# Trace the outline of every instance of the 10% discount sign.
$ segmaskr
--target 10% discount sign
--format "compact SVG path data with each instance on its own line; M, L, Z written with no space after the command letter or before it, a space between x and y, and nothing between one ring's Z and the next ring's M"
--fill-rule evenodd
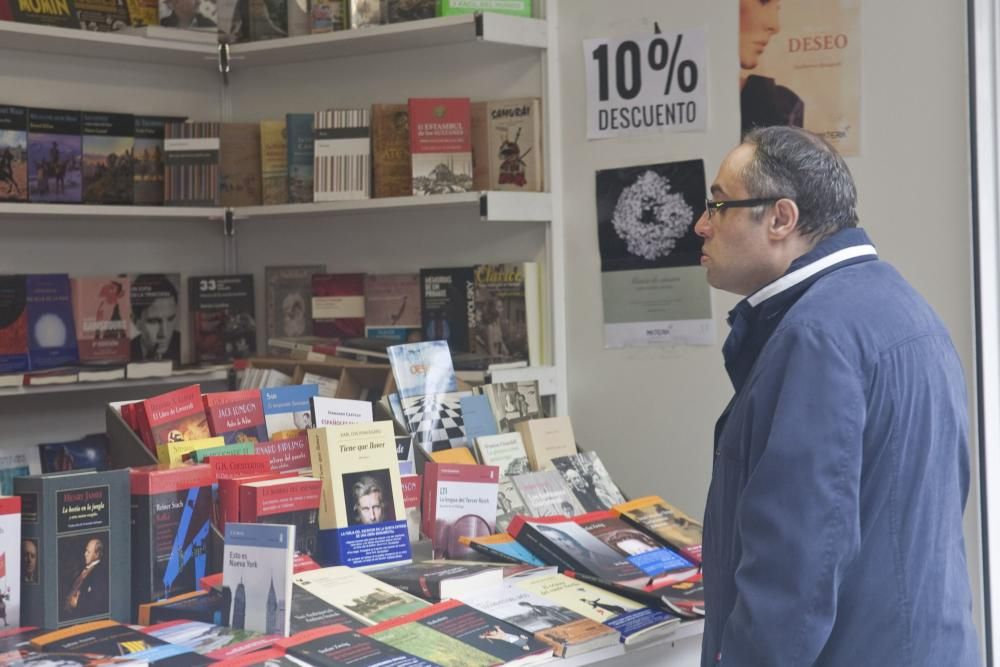
M705 130L707 121L707 71L706 38L704 29L694 29L679 33L657 33L649 36L616 39L608 38L584 40L587 92L588 138L592 139L673 131Z

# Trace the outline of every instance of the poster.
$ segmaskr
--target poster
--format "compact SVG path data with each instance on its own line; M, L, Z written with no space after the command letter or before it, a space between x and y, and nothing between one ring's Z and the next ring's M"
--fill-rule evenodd
M801 126L826 138L845 156L857 156L860 151L860 99L861 75L860 0L787 0L783 1L740 0L740 23L739 46L742 133L755 126L780 125Z
M701 238L694 233L694 224L703 211L706 190L703 160L685 161L603 170L596 173L598 236L601 260L605 347L614 348L663 344L713 344L716 339L712 317L710 290L700 263Z

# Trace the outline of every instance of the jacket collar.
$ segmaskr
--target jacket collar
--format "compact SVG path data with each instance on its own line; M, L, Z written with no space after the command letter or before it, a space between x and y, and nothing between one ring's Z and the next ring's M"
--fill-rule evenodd
M730 312L728 318L731 330L723 347L725 366L737 392L747 377L759 353L787 311L810 286L822 277L838 269L858 263L877 259L876 249L865 232L859 228L848 228L840 231L818 243L812 250L793 261L785 274L742 300Z

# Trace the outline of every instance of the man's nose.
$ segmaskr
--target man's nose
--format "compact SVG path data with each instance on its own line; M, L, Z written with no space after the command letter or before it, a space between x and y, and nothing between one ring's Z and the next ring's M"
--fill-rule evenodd
M694 226L695 233L700 237L707 238L709 233L709 221L707 211L704 211Z

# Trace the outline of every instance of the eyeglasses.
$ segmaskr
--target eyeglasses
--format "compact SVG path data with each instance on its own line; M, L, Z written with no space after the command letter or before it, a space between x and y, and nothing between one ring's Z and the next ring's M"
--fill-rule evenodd
M720 212L727 208L749 208L768 204L772 204L787 197L769 197L765 198L757 198L734 200L714 200L706 199L705 202L706 211L710 219L716 212Z

